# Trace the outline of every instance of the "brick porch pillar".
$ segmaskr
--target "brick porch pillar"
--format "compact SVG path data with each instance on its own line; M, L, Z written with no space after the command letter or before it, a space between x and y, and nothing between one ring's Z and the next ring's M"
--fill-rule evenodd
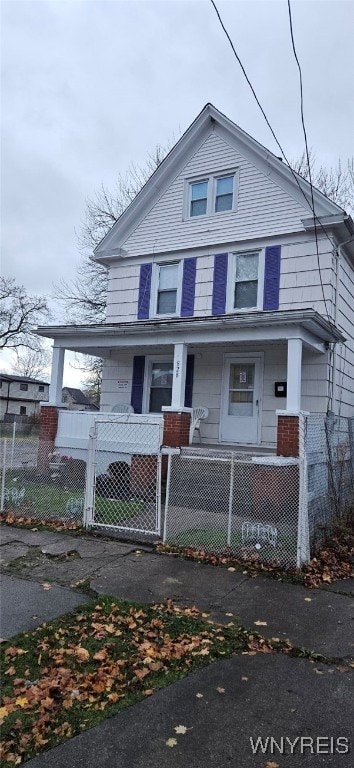
M277 455L287 457L299 457L299 424L300 414L288 414L284 412L282 413L278 413L277 438Z
M186 408L176 409L172 410L172 406L167 408L163 408L164 427L163 436L163 444L167 447L177 448L183 446L189 445L189 434L191 418L191 409Z
M54 448L56 433L57 435L58 417L59 410L55 405L42 403L41 406L40 416L39 439L37 470L42 473L49 471L49 454L53 452Z

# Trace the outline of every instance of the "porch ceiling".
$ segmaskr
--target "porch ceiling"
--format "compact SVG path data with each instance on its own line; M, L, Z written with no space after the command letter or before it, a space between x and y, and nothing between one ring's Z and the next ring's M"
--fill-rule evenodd
M55 346L78 352L106 357L109 350L131 348L145 350L149 347L157 348L169 346L183 342L190 346L226 343L268 343L283 341L293 338L301 338L306 346L318 352L323 352L326 344L344 341L345 339L339 330L315 311L311 309L268 312L251 312L211 317L198 317L126 322L122 323L79 326L51 326L37 328L37 334L44 337L54 339Z

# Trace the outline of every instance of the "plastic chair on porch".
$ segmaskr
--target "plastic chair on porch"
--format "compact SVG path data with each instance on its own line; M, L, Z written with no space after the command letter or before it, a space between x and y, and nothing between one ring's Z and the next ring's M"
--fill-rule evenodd
M208 408L200 406L192 409L191 420L189 436L189 444L192 444L193 440L194 433L196 430L199 434L199 442L201 442L200 427L200 422L208 417L208 412L209 414Z
M122 414L126 413L126 414L130 413L134 413L134 409L132 405L128 404L117 404L112 407L112 412L117 413L122 413Z

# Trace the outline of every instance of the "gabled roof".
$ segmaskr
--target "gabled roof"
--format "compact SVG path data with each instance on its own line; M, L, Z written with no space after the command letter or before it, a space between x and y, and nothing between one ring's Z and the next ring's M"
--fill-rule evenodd
M63 391L67 392L72 398L75 404L82 405L92 405L91 401L87 398L87 397L80 389L76 388L66 387L67 386L63 387Z
M216 124L221 131L223 138L270 178L287 192L311 215L311 190L309 182L293 171L279 158L254 139L212 105L208 103L154 172L131 203L96 248L94 252L96 259L105 263L114 258L125 257L124 243L170 185ZM319 190L313 188L315 210L318 217L340 216L342 221L347 215L340 206L330 200Z

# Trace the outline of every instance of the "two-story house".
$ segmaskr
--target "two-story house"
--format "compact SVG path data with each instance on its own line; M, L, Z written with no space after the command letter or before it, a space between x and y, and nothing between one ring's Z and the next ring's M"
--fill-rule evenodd
M49 392L49 384L44 381L25 376L21 376L14 374L0 374L0 421L11 421L18 420L35 414L39 414L40 402L48 400Z
M320 192L313 188L313 211L310 184L208 103L96 249L94 258L109 269L106 322L98 325L39 328L40 335L55 339L50 402L59 406L61 399L63 358L66 349L104 358L101 410L110 412L116 405L130 403L136 413L170 412L182 415L191 407L206 406L209 415L200 428L204 444L239 445L275 450L277 439L277 414L293 417L303 411L321 414L353 415L354 349L353 335L354 227L349 215Z

